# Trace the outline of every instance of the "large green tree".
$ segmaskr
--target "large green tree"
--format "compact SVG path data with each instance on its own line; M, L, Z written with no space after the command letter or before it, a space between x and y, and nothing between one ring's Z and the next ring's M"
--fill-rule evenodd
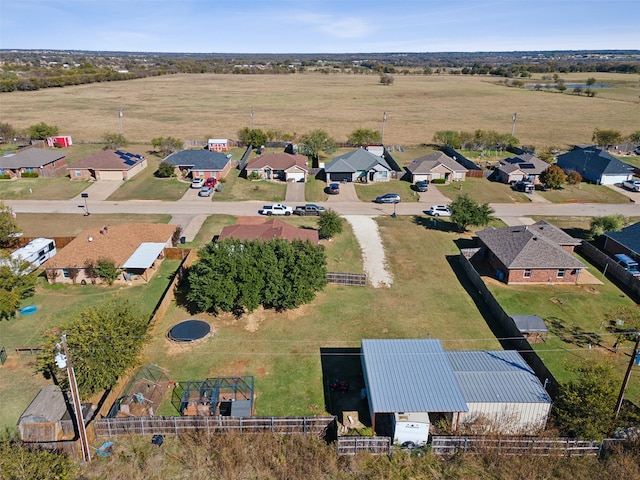
M107 149L116 149L120 148L125 147L129 145L129 141L125 138L123 134L110 132L105 132L103 135L103 140Z
M596 128L592 135L592 141L597 145L606 147L616 145L621 142L623 137L621 132L616 130L603 130Z
M47 479L64 480L78 479L78 466L71 458L66 455L24 445L19 442L13 442L0 440L0 477L4 480Z
M20 232L20 228L17 222L14 214L11 208L4 204L0 199L0 249L8 248L13 245L14 235Z
M330 154L336 151L337 145L334 139L328 135L326 131L321 129L317 129L303 135L298 145L298 151L302 154L312 158L313 164L317 166L319 159L319 155L322 150L325 154Z
M46 374L52 374L62 383L66 383L66 374L57 368L54 358L59 351L57 345L60 341L60 334L66 334L67 342L77 379L80 395L85 398L93 394L114 386L121 375L129 368L137 363L140 349L146 338L148 319L129 300L114 298L106 302L83 309L70 320L50 330L50 335L44 343L38 359L38 369Z
M616 232L621 230L628 223L628 219L623 214L609 214L611 215L597 216L592 218L590 224L590 232L593 238L594 237L604 234L606 232Z
M341 233L343 229L343 220L333 209L328 209L321 213L318 221L319 229L319 234L321 238L330 238Z
M30 139L35 140L44 140L49 137L54 136L59 134L59 128L54 125L49 125L43 122L38 123L29 127L29 131Z
M181 139L176 138L172 137L158 137L153 139L152 139L151 143L155 150L159 152L161 155L166 156L177 151L182 150L184 143Z
M564 436L574 437L590 440L601 439L606 437L610 427L617 396L620 380L616 377L614 368L608 363L584 363L569 365L569 369L576 375L574 379L560 385L559 394L557 398L554 411L557 424Z
M492 218L491 216L494 211L488 203L480 204L471 199L467 194L462 194L455 199L450 205L451 215L451 219L457 226L460 231L465 231L468 226L484 226L488 225Z
M5 143L12 143L16 135L16 131L14 127L10 124L5 122L0 122L0 140Z
M549 188L554 189L559 189L566 181L567 176L563 169L556 165L550 165L547 169L542 172L539 177L541 182Z
M255 147L259 147L265 144L268 140L268 136L265 132L260 129L252 129L245 127L238 131L238 139L240 143L247 145L251 145Z
M348 138L348 143L352 145L358 146L362 146L370 144L380 143L382 140L380 131L362 128L352 131Z
M13 317L20 303L20 301L33 295L38 275L34 272L29 272L31 266L29 262L19 259L12 258L10 254L6 252L0 251L0 320Z
M221 311L232 312L237 315L255 310L260 305L280 311L293 308L313 300L316 292L323 288L326 283L326 257L323 248L310 243L296 240L290 243L281 239L275 239L267 242L257 241L225 240L220 242L207 244L199 253L199 259L189 268L185 287L187 300L193 304L195 310L217 313Z

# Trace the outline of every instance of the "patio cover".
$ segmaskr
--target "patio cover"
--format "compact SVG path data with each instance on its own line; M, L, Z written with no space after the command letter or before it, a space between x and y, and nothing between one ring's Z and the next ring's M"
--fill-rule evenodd
M514 315L511 317L521 333L547 333L548 329L544 322L542 318L536 315Z
M165 248L166 243L143 242L135 251L125 262L121 267L124 269L146 269L152 266L155 261Z

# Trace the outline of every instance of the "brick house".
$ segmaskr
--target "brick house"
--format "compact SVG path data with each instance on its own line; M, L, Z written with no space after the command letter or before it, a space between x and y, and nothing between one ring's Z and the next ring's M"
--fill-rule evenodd
M293 181L306 182L308 174L308 159L305 155L282 153L272 153L259 156L249 161L245 167L245 171L248 176L256 171L263 179L277 179L285 181Z
M145 157L140 155L119 150L103 149L84 158L67 167L71 180L85 180L89 179L100 180L116 180L121 181L130 179L147 167L147 161Z
M532 225L500 228L488 228L477 233L481 254L497 279L509 284L528 283L535 284L578 283L581 271L588 267L572 254L575 246L579 245L580 241L568 235L558 228L544 221L540 221Z
M551 165L546 162L528 153L524 153L513 157L500 160L500 165L496 169L498 179L503 183L511 183L521 181L526 181L535 184L539 184L539 175Z
M27 147L20 150L6 154L0 158L0 175L8 175L12 178L20 178L23 173L37 173L39 177L50 178L63 176L66 172L66 154L62 152L49 150L40 148Z
M218 180L225 178L231 169L231 162L230 157L220 152L206 150L202 149L199 150L184 150L173 153L162 161L174 165L175 173L182 176L191 176L191 178L208 178L212 177Z
M438 151L415 159L406 167L411 177L410 181L414 183L418 181L425 181L430 182L435 179L443 179L448 183L452 181L464 181L466 177L467 169L454 160L454 159L443 153Z

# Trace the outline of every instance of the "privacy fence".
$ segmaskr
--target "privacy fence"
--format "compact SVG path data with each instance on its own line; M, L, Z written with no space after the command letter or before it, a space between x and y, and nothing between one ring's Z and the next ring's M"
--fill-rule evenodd
M103 418L95 420L93 424L96 436L111 438L124 435L176 435L198 432L209 435L235 432L243 434L252 434L269 432L279 434L301 434L316 435L322 437L327 436L335 427L336 417L226 417L214 416L210 417L190 416L176 417L143 417Z

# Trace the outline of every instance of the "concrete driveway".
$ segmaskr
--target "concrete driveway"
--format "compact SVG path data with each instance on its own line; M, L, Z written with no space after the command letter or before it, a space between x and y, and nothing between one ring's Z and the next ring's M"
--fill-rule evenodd
M88 199L95 201L104 201L122 185L123 185L123 181L113 180L96 180L86 189L82 193L89 195ZM74 198L75 201L84 201L81 194Z
M629 201L634 203L640 201L640 192L634 192L626 189L621 186L621 184L617 184L613 185L604 185L607 187L623 195L627 196L627 197L631 200Z
M298 203L303 204L305 201L305 182L287 182L287 185L285 199L285 203L290 204L295 208L294 203Z
M359 200L355 190L355 185L349 181L345 183L340 183L340 193L336 195L329 195L327 202L330 203L358 202Z

